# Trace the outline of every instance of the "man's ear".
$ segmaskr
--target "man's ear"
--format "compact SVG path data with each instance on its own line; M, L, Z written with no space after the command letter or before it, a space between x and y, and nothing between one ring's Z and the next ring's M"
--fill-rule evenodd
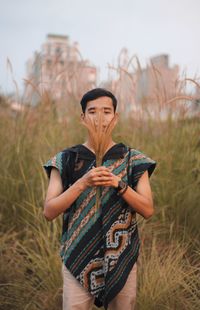
M115 112L115 114L119 120L119 113L117 112Z
M85 114L82 112L80 117L81 121L84 120Z
M119 117L119 113L117 112L115 112L116 118L116 125L118 123Z

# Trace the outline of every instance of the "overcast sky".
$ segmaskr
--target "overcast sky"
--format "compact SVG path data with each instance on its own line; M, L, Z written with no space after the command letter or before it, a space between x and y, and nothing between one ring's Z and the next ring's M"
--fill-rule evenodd
M25 76L25 63L32 56L34 51L39 50L48 33L69 35L71 42L78 41L82 56L90 61L101 69L101 79L106 78L107 64L116 63L120 51L124 46L128 49L130 57L136 53L143 65L150 57L162 53L168 53L170 57L170 65L179 64L182 71L187 69L187 74L191 77L200 73L200 0L97 0L0 0L0 35L1 39L0 54L0 92L7 93L14 88L11 78L10 70L8 69L6 59L9 58L13 67L14 77L21 90L23 86L22 80Z

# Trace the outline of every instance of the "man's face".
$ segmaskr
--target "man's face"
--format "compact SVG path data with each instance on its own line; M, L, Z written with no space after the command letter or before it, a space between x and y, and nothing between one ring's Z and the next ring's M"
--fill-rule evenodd
M87 104L86 109L84 114L82 114L83 119L87 122L88 118L89 119L97 126L98 126L98 124L100 113L102 116L103 127L104 131L105 129L109 124L113 118L115 114L114 112L114 108L111 97L100 97L94 100L87 102Z

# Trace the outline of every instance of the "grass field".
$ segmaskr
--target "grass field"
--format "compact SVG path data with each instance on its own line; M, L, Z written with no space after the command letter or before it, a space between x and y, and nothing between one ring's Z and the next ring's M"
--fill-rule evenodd
M62 301L62 287L61 264L58 252L61 229L61 216L52 222L47 222L43 216L43 207L48 181L42 164L57 152L71 145L84 142L85 132L79 122L78 115L80 111L74 107L74 114L64 122L58 122L57 116L51 108L47 110L42 106L27 111L16 116L11 115L6 105L1 107L2 113L0 129L1 171L0 177L1 235L0 275L1 279L0 294L0 308L4 310L52 310L61 309ZM145 310L200 309L200 235L199 231L200 215L200 141L199 137L200 127L199 119L193 118L173 119L170 114L165 121L151 119L140 121L127 118L125 123L122 118L114 133L114 141L119 142L124 142L145 153L157 162L157 167L151 178L151 183L154 199L155 215L147 221L138 216L142 246L139 260L137 302L136 309Z

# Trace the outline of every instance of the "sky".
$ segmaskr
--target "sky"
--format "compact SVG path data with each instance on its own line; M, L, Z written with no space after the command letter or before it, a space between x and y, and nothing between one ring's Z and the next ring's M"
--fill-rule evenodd
M1 40L0 51L0 93L9 93L15 89L14 79L20 90L23 91L23 78L26 78L26 61L33 56L34 51L40 51L41 46L44 42L48 33L67 35L72 43L77 40L83 58L89 60L100 69L100 79L105 81L108 72L107 68L108 64L116 65L118 56L122 48L127 47L130 56L137 55L143 67L148 62L150 57L163 53L170 55L170 66L178 64L182 72L186 72L188 77L200 77L200 0L103 0L99 1L93 0L0 0L0 36ZM7 58L11 62L12 68L8 65Z

